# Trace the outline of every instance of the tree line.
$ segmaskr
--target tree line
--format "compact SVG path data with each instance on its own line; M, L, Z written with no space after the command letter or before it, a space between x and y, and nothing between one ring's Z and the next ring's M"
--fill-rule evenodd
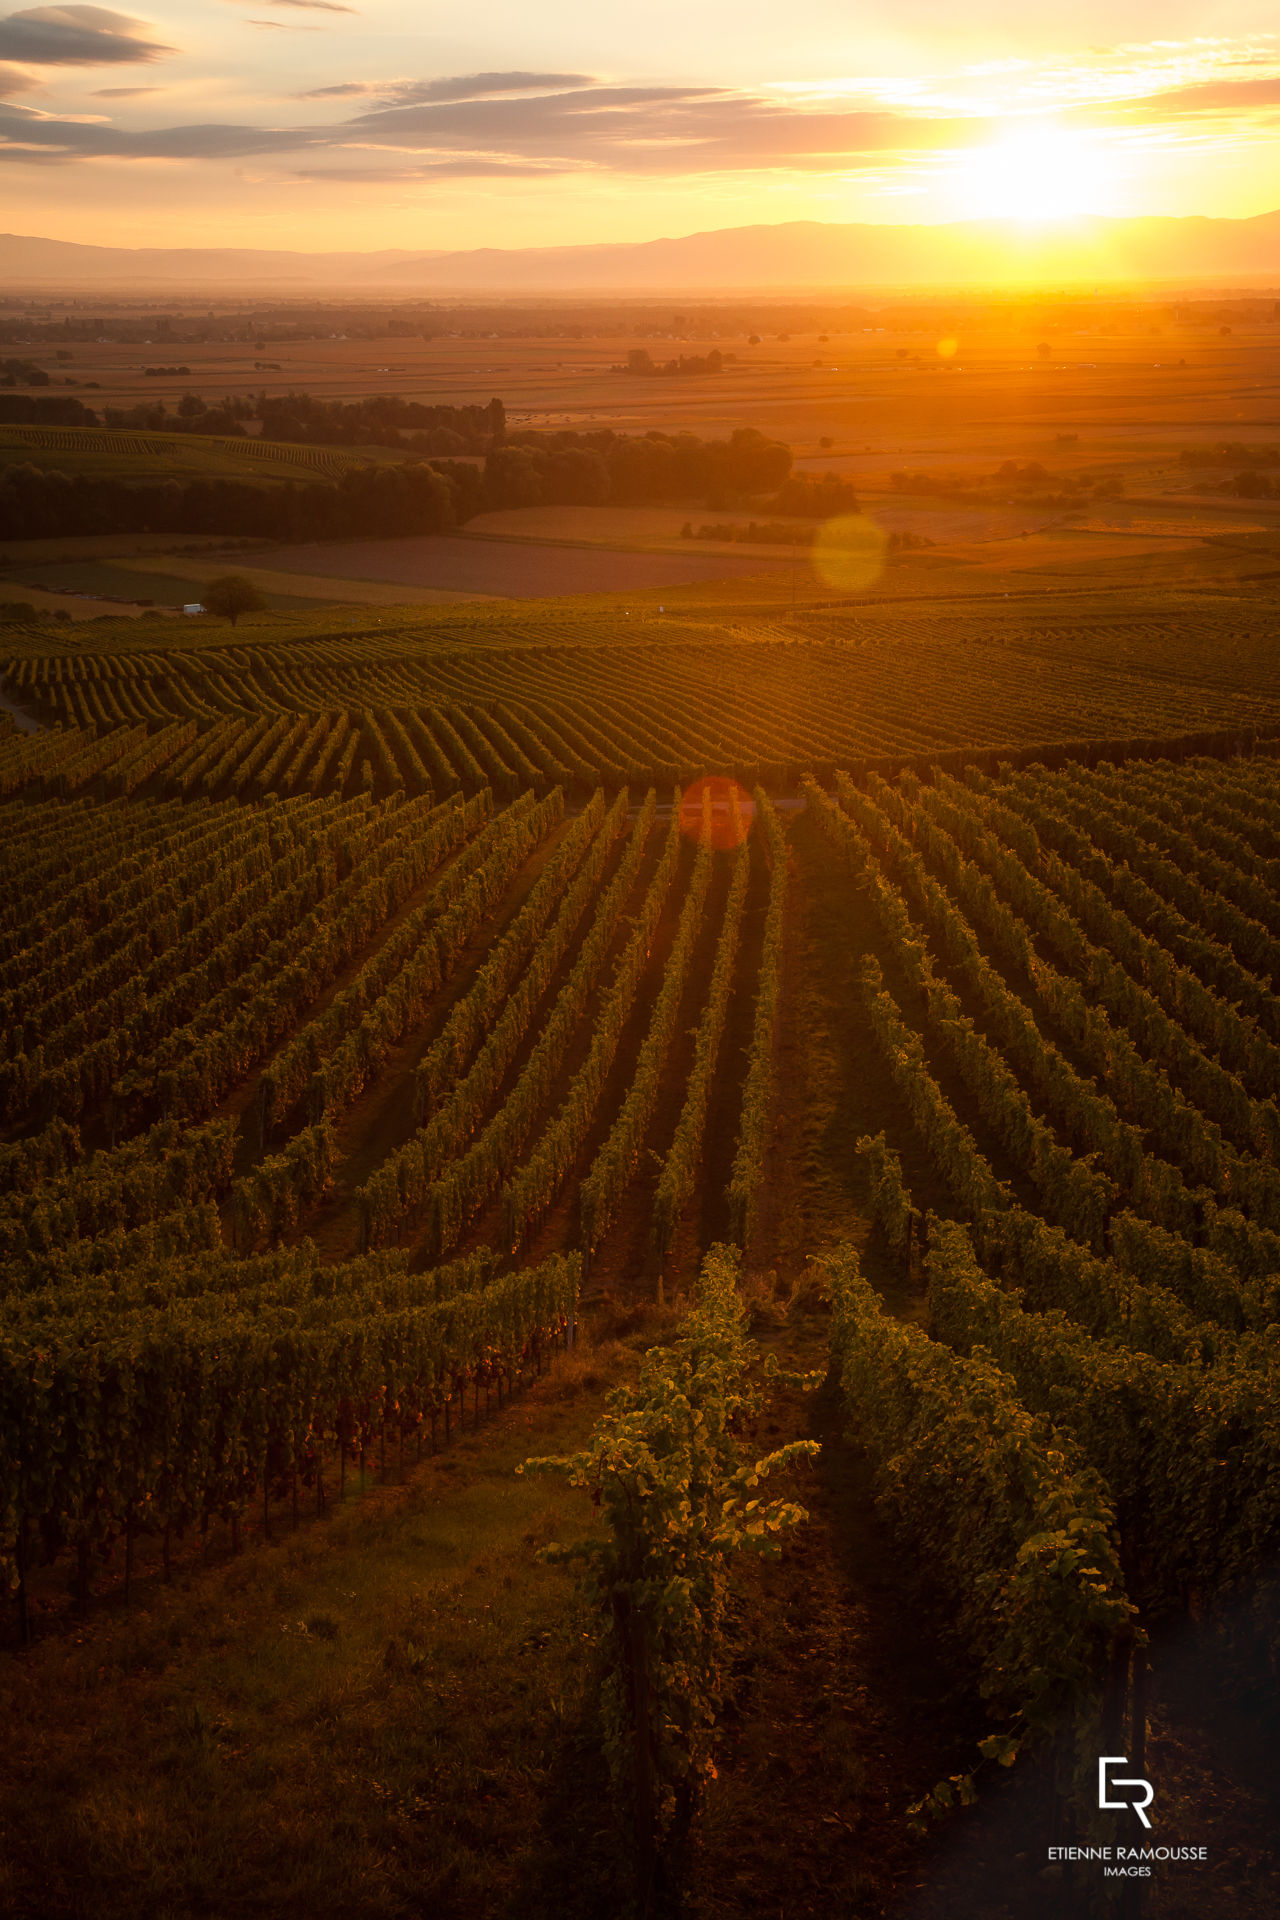
M352 468L339 481L275 484L249 478L131 479L63 473L27 463L10 466L0 479L0 520L12 540L72 534L145 533L211 533L292 541L448 532L483 511L542 504L640 505L700 497L717 510L787 486L802 499L812 490L826 512L832 509L826 490L789 477L791 449L750 429L739 429L726 440L701 440L692 434L627 436L612 433L519 435L492 449L484 462L408 460L396 466ZM786 511L805 512L788 494Z
M74 476L25 464L9 468L0 479L0 522L11 540L120 533L217 534L289 541L307 541L445 532L477 511L480 475L469 467L442 469L418 461L392 467L351 469L338 482L275 486L235 479L156 480L131 483L108 477Z
M483 455L505 432L505 409L500 398L483 405L430 405L394 395L375 395L347 402L323 400L304 391L278 395L226 396L210 406L197 392L184 393L171 413L163 401L147 401L128 408L104 407L102 423L111 428L240 436L246 433L244 422L260 421L262 439L311 445L389 446L426 456Z
M690 432L623 435L612 430L543 432L525 431L511 434L487 456L483 480L487 508L548 504L643 505L701 497L717 511L764 493L775 493L787 479L793 462L790 447L751 428L740 428L724 440L702 439Z

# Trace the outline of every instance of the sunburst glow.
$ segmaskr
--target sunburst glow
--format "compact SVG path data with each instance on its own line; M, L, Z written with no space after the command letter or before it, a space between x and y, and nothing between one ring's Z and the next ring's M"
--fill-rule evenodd
M955 195L966 217L1015 219L1032 223L1106 211L1114 197L1109 169L1093 136L1054 127L1037 126L1012 131L987 146L973 150L958 166L954 182Z

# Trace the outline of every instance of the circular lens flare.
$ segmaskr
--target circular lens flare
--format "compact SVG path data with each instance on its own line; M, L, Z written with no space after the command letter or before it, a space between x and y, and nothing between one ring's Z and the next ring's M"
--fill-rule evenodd
M865 591L879 579L886 563L887 535L867 516L859 514L836 517L822 524L815 535L811 558L816 572L827 585L843 592L853 593Z
M740 783L728 776L703 776L691 783L682 796L680 807L681 831L696 844L706 830L712 849L731 850L744 844L755 816L755 802Z

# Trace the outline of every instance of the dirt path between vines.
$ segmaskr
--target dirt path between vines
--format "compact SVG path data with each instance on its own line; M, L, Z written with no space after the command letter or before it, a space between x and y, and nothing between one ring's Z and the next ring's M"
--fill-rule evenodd
M4 689L0 687L0 710L9 715L21 732L34 733L42 730L40 721L9 698Z

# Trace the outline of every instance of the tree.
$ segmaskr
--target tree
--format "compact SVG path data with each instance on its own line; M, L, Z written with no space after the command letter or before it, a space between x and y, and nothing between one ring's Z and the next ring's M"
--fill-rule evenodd
M240 614L264 610L266 603L258 589L244 576L232 574L220 577L210 582L203 592L203 603L208 612L229 620L234 628Z
M1256 471L1240 471L1229 484L1230 489L1238 498L1254 498L1269 497L1272 492L1272 484L1266 475Z

